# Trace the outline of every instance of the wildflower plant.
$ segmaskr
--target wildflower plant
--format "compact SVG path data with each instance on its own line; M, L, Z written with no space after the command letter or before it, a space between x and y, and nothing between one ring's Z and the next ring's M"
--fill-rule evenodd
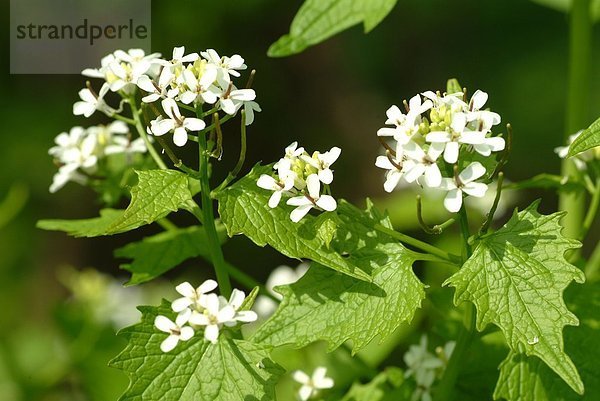
M116 256L130 260L122 267L131 272L130 286L153 280L189 259L202 256L215 269L202 284L185 282L174 287L173 299L156 306L140 306L141 322L122 331L129 344L110 364L125 371L132 381L121 399L202 400L275 400L275 385L285 373L284 364L271 354L274 349L309 347L322 340L329 351L346 349L349 362L367 365L360 353L380 346L390 351L409 339L398 340L401 326L417 322L421 308L439 307L439 301L425 290L432 286L447 294L454 293L454 303L442 302L443 322L455 329L421 339L420 345L411 345L396 368L365 368L367 383L351 383L334 370L329 378L326 367L313 363L286 376L298 382L296 399L383 400L387 391L401 400L448 400L458 396L460 374L473 346L484 347L490 334L504 353L493 398L525 401L527 389L557 386L568 395L583 394L586 377L571 346L565 348L564 327L578 325L579 297L563 300L563 292L572 282L584 283L585 273L572 263L586 263L576 251L591 226L600 198L599 154L591 145L576 157L579 176L559 179L591 193L590 214L578 239L562 235L560 221L565 213L539 214L539 201L514 212L504 224L493 223L504 187L504 171L512 144L511 126L501 127L501 116L487 107L494 103L482 89L470 93L451 79L444 91L425 90L388 109L383 127L373 127L373 145L383 152L373 163L382 170L383 189L388 193L410 185L421 193L413 206L428 240L419 239L395 230L388 215L367 198L363 209L335 196L335 175L344 174L336 162L344 153L335 143L327 151L308 151L297 142L291 143L273 163L255 165L242 178L247 146L246 130L261 111L253 85L253 75L240 55L222 56L213 49L195 52L177 46L166 58L137 49L116 51L102 59L99 66L82 72L90 78L73 107L73 114L86 118L99 113L112 120L103 126L77 127L58 135L49 152L59 167L50 189L53 193L72 181L97 191L106 206L95 218L80 220L44 220L38 224L43 229L64 231L76 237L96 237L123 233L153 223L165 231L116 250ZM241 268L228 263L221 244L233 235L244 235L259 246L269 245L282 254L307 263L297 270L279 268L265 286L251 277L251 262ZM229 122L239 124L241 149L236 165L219 184L210 175L230 153L223 149L223 125ZM465 198L481 198L495 190L484 221L475 228ZM426 225L422 199L446 209L448 218L433 226ZM190 213L198 224L187 227L176 226L169 216L179 211ZM435 238L458 231L457 248L442 249ZM441 283L412 270L415 266L440 267ZM193 167L180 156L182 148L197 147L198 167ZM568 148L557 149L560 158L569 156L580 139L590 137L586 129ZM526 182L510 184L512 190L539 184L539 176ZM130 204L124 209L111 208L124 196ZM246 290L232 288L232 278ZM493 394L478 394L488 400Z

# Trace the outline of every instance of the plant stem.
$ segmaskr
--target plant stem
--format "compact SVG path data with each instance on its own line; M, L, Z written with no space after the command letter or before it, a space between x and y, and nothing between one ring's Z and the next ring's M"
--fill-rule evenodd
M205 132L200 132L198 137L199 151L199 168L201 191L201 197L203 220L204 227L207 235L210 255L220 289L222 294L227 298L231 295L231 285L227 268L217 234L212 200L210 196L211 191L209 180L209 160L210 156L207 150L207 146Z
M600 242L596 244L595 248L590 257L585 267L585 273L586 277L589 282L595 282L600 280Z
M594 223L597 212L600 206L600 178L598 178L596 182L595 189L590 203L581 228L581 232L579 236L579 240L583 241L592 225Z
M412 237L389 228L384 226L380 224L375 224L374 229L378 231L388 235L404 243L415 247L431 254L439 257L447 261L454 263L460 260L458 256L450 254L436 247Z
M464 322L457 340L455 348L449 360L442 378L437 388L436 392L437 396L436 401L449 401L453 399L455 394L455 384L463 364L466 353L475 335L475 309L473 303L467 302L465 311ZM464 203L458 214L464 248L463 253L463 264L471 256L472 250L469 241L470 235L468 219Z
M157 165L161 169L167 169L166 165L150 141L144 128L142 124L137 106L135 102L135 98L131 97L129 100L129 105L130 105L134 121L135 121L135 126L140 136L143 140L151 156Z
M573 0L570 16L570 33L569 72L565 143L567 137L585 127L588 122L588 109L590 102L591 51L592 25L590 14L590 0ZM562 222L564 227L563 234L570 238L577 238L584 218L585 202L585 193L581 191L569 193L562 193L559 197L559 209L568 212ZM578 170L571 159L565 159L562 163L561 172L562 176L579 176Z

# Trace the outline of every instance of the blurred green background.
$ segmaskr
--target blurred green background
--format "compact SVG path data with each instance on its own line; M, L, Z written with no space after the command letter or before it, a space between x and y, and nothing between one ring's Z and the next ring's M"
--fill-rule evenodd
M506 173L514 182L544 172L558 173L560 164L552 149L563 142L568 44L567 16L524 0L480 1L402 0L382 24L366 36L358 26L297 56L272 60L265 55L268 46L286 32L301 1L256 0L252 1L153 0L152 28L153 50L168 55L174 46L185 45L190 52L213 48L225 55L240 53L257 73L254 85L262 111L250 129L246 169L259 160L276 161L285 146L297 139L310 150L326 150L338 144L344 151L336 166L335 195L361 204L366 196L391 209L395 224L402 229L415 229L413 196L387 196L382 189L382 172L373 165L380 149L374 132L384 124L386 108L427 89L444 89L446 78L455 77L472 92L478 88L490 93L489 106L514 126L514 149ZM157 230L152 226L135 233L96 239L72 239L62 234L36 230L35 221L44 218L79 218L96 216L99 205L93 192L72 183L52 196L48 191L55 168L47 152L57 134L74 126L104 121L98 115L89 122L71 115L71 108L86 80L80 76L9 76L8 35L4 35L0 103L2 135L0 150L0 200L10 198L0 213L0 361L0 399L4 401L31 400L113 400L125 388L127 380L121 372L106 367L106 362L122 348L124 339L114 337L115 327L135 316L134 303L154 302L162 295L173 298L172 284L186 278L197 282L212 275L209 265L194 260L171 272L163 282L120 291L110 276L122 281L127 277L111 254L114 249ZM297 265L269 249L257 248L242 238L234 238L225 245L226 259L258 278L263 280L273 268L283 263ZM227 127L224 161L215 168L216 183L236 161L238 127ZM552 192L532 191L515 200L515 205L523 206L536 197L543 197L541 209L546 212L556 211L557 199ZM130 312L120 321L112 322L101 309L116 299ZM589 118L599 115L599 80L594 80ZM3 23L8 26L8 2L4 2ZM108 276L82 269L92 266Z

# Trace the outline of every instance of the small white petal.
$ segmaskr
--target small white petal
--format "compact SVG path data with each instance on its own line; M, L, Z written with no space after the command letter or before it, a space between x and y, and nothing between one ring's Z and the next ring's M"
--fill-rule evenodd
M305 205L299 206L291 212L290 216L291 220L295 223L299 222L312 208L312 204L308 205Z
M306 401L310 399L312 395L314 389L310 386L306 385L303 385L299 390L298 395L301 401Z
M278 187L276 180L272 177L268 175L264 174L262 175L261 175L257 181L257 186L264 189L271 190L277 189Z
M337 204L334 198L328 195L323 195L316 201L316 205L323 209L327 211L332 211L336 209L337 208Z
M297 382L302 384L306 384L310 381L310 377L304 372L300 370L297 370L292 373L292 378Z
M487 185L483 183L471 182L463 186L462 190L469 195L476 197L483 197L487 191L488 187Z
M219 334L219 328L218 326L213 324L214 325L209 325L205 328L204 335L205 339L209 341L213 344L217 342Z
M282 196L282 192L280 191L275 191L271 196L269 199L268 204L269 207L272 208L276 208L279 204L281 200Z
M444 160L448 163L453 164L457 161L459 153L459 149L460 145L456 142L450 142L446 144L446 145L444 153Z
M197 294L193 286L188 282L184 282L175 287L175 289L177 292L185 297L193 297Z
M440 171L437 165L434 164L427 167L425 171L425 185L431 188L435 188L439 187L442 181L442 176Z
M173 141L176 146L180 147L184 146L187 142L188 141L188 137L186 129L182 127L179 127L174 130L173 139Z
M462 191L459 189L453 189L449 191L444 200L444 205L446 209L450 212L455 213L459 211L462 205Z
M478 90L472 95L471 99L471 103L474 111L475 110L479 110L484 106L488 99L488 95L487 93L480 90Z
M240 311L236 316L236 320L247 323L248 322L252 322L257 320L258 318L258 314L257 316L256 312L250 311Z
M179 336L174 335L170 335L161 343L160 348L165 353L169 352L174 349L177 345L179 341Z
M314 199L318 199L320 195L320 181L318 175L314 174L312 174L307 177L306 182L308 192L310 196Z
M326 184L331 184L333 180L333 172L328 167L327 169L321 170L318 173L318 177L322 183Z
M154 323L155 327L164 332L170 333L171 331L177 327L174 322L171 321L171 320L164 316L160 315L158 315L155 319Z
M192 300L186 297L182 297L184 298L179 298L173 301L171 306L173 311L176 312L180 312L184 310L190 306L193 303Z
M465 184L475 180L483 176L486 171L482 164L478 162L473 162L466 167L459 175L458 177L461 182Z
M245 293L242 291L237 289L233 289L233 290L230 297L229 303L235 310L239 309L245 298Z
M180 333L180 340L185 341L187 341L193 337L194 333L194 332L193 328L189 326L184 326L186 327L182 327Z
M390 171L384 184L384 190L389 193L390 193L395 189L399 182L402 177L402 173L398 171Z
M443 131L435 131L428 134L427 133L426 138L425 138L427 142L442 142L440 143L450 142L452 137L450 133Z
M196 118L185 118L183 125L187 130L192 131L200 131L206 127L206 125L204 121L200 119Z
M205 281L198 287L197 292L201 293L202 294L206 294L211 291L212 291L217 288L218 284L215 280L210 279Z

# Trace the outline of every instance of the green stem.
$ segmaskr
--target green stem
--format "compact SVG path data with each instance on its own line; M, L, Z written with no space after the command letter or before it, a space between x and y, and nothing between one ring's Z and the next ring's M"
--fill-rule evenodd
M130 125L135 126L136 123L134 119L132 119L122 116L118 114L113 114L111 117L117 120L119 120L125 122Z
M229 183L235 179L241 170L245 161L245 157L247 148L247 141L245 120L245 114L243 110L241 112L241 129L240 145L241 143L240 154L238 160L234 168L228 175L220 185L216 188L214 192L217 193L229 185Z
M589 282L595 282L600 280L600 242L598 242L595 247L595 248L590 257L585 267L585 271L586 277Z
M202 210L204 227L207 235L210 257L213 264L222 295L228 298L231 293L231 285L226 265L216 230L214 213L212 200L210 196L211 191L209 180L209 160L210 156L207 147L205 132L201 132L198 137L199 151L199 171L200 177Z
M436 401L448 401L453 399L456 393L455 386L460 371L464 364L466 354L475 335L475 309L473 303L467 303L465 313L463 326L458 337L455 348L449 360L442 378L437 388L436 392L437 396ZM471 256L472 250L469 241L470 235L468 219L464 203L458 214L464 248L463 263Z
M596 182L595 189L585 217L583 223L579 237L580 242L584 240L588 232L595 220L596 215L598 210L600 206L600 177Z
M133 96L129 100L129 105L130 105L135 124L134 124L140 136L143 140L151 156L157 165L161 169L167 169L166 165L150 141L141 121L138 109Z
M588 110L590 102L591 52L592 24L590 16L590 0L573 0L570 16L570 41L569 64L568 92L565 139L570 135L585 127L588 122ZM559 209L568 212L562 222L564 227L563 234L570 238L578 238L584 217L585 205L585 195L583 191L566 192L559 195ZM561 172L562 176L579 176L578 170L571 159L565 159L562 163Z
M458 256L450 254L434 246L402 233L396 231L380 224L375 224L374 229L378 231L388 235L404 243L415 247L452 263L457 263L460 259Z
M485 220L480 230L479 231L479 235L485 235L489 230L495 213L499 204L503 187L503 182L504 176L503 172L499 172L498 174L497 187L495 197L491 208L487 215Z

